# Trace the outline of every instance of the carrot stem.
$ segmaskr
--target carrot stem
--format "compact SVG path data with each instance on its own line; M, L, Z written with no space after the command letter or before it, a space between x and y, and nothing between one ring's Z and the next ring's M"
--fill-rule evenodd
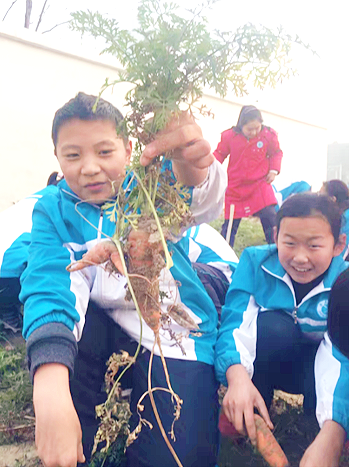
M166 241L163 232L157 213L151 198L142 181L137 173L135 171L135 175L148 201L156 223L158 228L158 230L164 250L166 263L167 268L170 269L173 265L172 257L169 253Z
M128 274L126 264L120 242L118 239L114 239L114 241L119 253L121 262L125 272L125 275L131 295L135 305L140 322L140 337L138 345L134 356L132 357L135 362L140 351L142 339L143 327L142 317L140 309ZM130 362L119 375L109 393L105 404L108 405L117 387L118 383L125 372L129 369L133 362Z

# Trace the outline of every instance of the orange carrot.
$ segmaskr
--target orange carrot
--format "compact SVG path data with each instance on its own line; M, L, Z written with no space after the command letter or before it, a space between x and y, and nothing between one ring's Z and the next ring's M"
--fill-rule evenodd
M282 449L263 419L257 414L254 414L257 433L257 448L262 456L271 467L289 467L289 463Z
M162 248L161 242L150 243L149 238L150 234L143 230L132 230L128 237L127 244L126 248L130 259L132 263L135 268L145 266L149 267L153 264L154 255L158 253Z
M130 262L129 276L139 305L142 316L145 321L155 334L159 332L161 321L161 313L159 303L159 286L158 281L154 281L154 277L156 277L163 266L162 262L157 261L156 265L153 267L154 255L158 255L160 250L159 242L149 243L149 233L140 230L130 232L126 248ZM119 273L126 275L116 246L113 241L102 241L96 245L83 255L82 259L67 266L69 272L79 271L88 266L102 264L108 261L112 262Z
M124 274L124 271L117 248L114 242L110 241L102 241L89 250L86 254L83 255L82 259L76 262L69 264L66 269L70 272L78 271L88 266L93 265L99 265L106 262L110 259L120 274Z

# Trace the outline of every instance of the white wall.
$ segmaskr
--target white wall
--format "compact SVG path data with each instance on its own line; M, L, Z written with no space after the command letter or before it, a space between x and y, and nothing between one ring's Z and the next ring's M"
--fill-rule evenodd
M1 160L0 181L1 190L0 211L24 197L44 187L50 173L58 168L50 135L52 121L55 111L79 91L97 95L106 77L115 78L117 69L109 60L98 58L94 60L81 55L81 51L63 50L48 44L48 38L29 31L13 32L0 25L0 61L1 65L0 82L0 156ZM327 151L326 132L323 128L270 113L262 108L265 124L274 128L278 133L284 156L282 171L277 184L281 187L293 181L304 179L317 188L326 177L326 155ZM214 119L200 117L200 124L206 137L214 150L220 139L220 133L236 123L241 104L206 95L203 102L216 114ZM108 91L103 97L122 110L124 96L129 86L121 84L115 87L113 93Z

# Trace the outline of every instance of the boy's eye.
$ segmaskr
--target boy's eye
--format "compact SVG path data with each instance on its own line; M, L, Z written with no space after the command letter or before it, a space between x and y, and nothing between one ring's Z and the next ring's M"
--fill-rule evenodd
M79 154L77 153L69 153L71 154L66 154L65 157L69 159L73 159L79 157Z
M287 246L291 246L290 247L295 245L295 243L293 242L285 242L283 243Z
M321 245L317 244L312 244L311 243L310 248L315 249L321 248Z
M111 149L107 149L100 151L100 155L109 155L114 151Z

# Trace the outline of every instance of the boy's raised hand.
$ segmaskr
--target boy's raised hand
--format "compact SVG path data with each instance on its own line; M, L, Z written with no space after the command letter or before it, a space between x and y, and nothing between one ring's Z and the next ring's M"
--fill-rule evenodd
M207 175L208 167L214 162L215 158L211 152L210 144L203 138L201 129L195 122L192 116L187 112L182 112L172 119L165 129L158 133L156 139L145 147L140 161L142 165L148 165L154 157L167 152L171 152L171 159L173 162L173 167L177 180L185 184L193 186L197 185L203 182Z
M80 423L71 398L69 386L69 374L68 369L64 365L52 363L43 365L36 371L34 378L34 385L33 398L36 422L36 430L35 437L38 454L45 467L76 467L78 462L82 463L85 462L82 445L82 436Z
M270 419L269 414L264 401L259 392L252 382L245 368L240 363L229 367L227 371L228 390L223 400L223 407L225 414L229 420L240 433L248 435L253 445L256 445L256 439L257 435L254 414L254 408L256 407L270 429L273 429L273 425Z

